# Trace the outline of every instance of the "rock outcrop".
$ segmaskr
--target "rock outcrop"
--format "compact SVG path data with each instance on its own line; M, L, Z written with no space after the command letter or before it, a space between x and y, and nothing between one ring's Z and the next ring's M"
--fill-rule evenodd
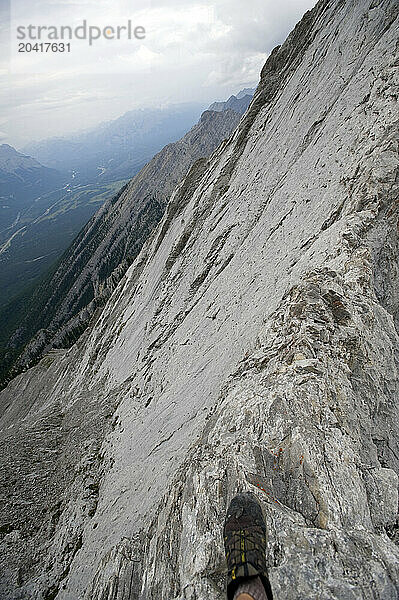
M2 512L1 597L70 600L223 600L224 572L221 527L228 502L236 490L253 489L264 506L269 529L268 560L274 599L397 599L399 585L398 510L399 437L398 272L398 5L396 0L321 0L266 62L254 100L234 135L208 159L197 163L173 195L162 220L109 299L99 319L69 351L47 356L40 364L14 379L0 395Z

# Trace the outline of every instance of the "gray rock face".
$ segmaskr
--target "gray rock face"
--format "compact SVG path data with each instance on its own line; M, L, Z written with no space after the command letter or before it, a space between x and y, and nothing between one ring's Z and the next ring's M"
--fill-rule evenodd
M41 598L63 600L221 600L224 596L224 563L221 529L227 504L237 490L252 489L262 502L269 529L268 564L275 599L397 599L399 586L398 511L398 217L398 3L394 0L322 0L266 62L254 101L235 134L206 161L199 162L173 194L163 220L115 290L96 324L67 352L48 356L36 367L14 379L0 395L3 508L1 567L3 598Z

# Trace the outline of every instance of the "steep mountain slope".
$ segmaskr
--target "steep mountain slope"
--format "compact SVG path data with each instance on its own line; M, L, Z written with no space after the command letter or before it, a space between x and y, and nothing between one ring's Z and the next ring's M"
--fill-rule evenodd
M191 166L199 159L209 156L236 127L240 119L240 114L230 110L219 113L206 111L198 123L178 142L166 146L118 195L107 202L85 227L57 265L37 288L23 295L0 313L0 347L4 349L2 356L2 377L7 376L9 369L26 344L30 342L15 364L14 372L31 363L52 347L69 347L84 330L95 311L101 308L136 256L147 238L162 217L167 202L174 188L184 177Z
M254 101L235 134L206 161L199 163L173 195L164 218L110 298L100 318L70 351L46 357L38 366L19 376L1 394L1 484L4 490L1 597L84 600L223 600L224 572L221 526L229 499L239 489L253 489L263 504L269 528L268 560L275 599L395 599L399 585L398 524L398 290L398 5L396 0L322 0L266 62Z
M132 178L165 144L176 141L188 131L197 121L204 107L196 103L188 103L157 109L140 109L127 112L117 119L100 125L86 132L62 138L54 138L27 145L25 150L44 164L54 168L73 171L78 181L83 183L97 179L103 182Z
M60 173L53 169L45 167L31 157L20 153L7 144L1 144L0 149L0 245L15 231L21 219L21 213L34 203L38 196L60 185L63 181Z

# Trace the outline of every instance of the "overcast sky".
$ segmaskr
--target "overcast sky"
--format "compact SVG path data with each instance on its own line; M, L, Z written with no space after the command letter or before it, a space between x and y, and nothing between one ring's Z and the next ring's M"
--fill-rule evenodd
M315 5L316 0L10 0L0 0L0 47L1 55L0 140L20 148L26 142L79 130L117 117L130 109L194 101L206 104L226 98L244 87L253 87L257 84L261 68L273 47L282 42L304 13ZM133 26L142 26L147 30L145 39L96 40L91 46L84 40L71 40L71 53L18 53L17 27L26 24L78 26L84 19L91 25L99 27L125 25L130 18Z

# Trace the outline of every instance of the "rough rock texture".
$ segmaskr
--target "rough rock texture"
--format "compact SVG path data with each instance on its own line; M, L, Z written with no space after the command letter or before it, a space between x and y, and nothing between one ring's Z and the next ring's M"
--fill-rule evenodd
M161 219L168 201L174 189L197 160L208 157L236 128L242 112L228 109L222 112L205 111L198 123L178 142L168 145L151 160L116 197L112 198L98 211L81 232L56 266L33 292L31 297L22 296L19 302L12 303L1 317L0 321L11 324L9 335L9 347L5 354L1 379L6 382L22 369L35 363L46 352L53 348L69 348L83 332L93 317L98 317L103 306L138 253L146 240Z
M399 586L398 511L399 450L398 445L398 216L398 5L396 0L322 0L266 62L254 101L235 134L211 158L196 165L172 197L163 220L112 295L96 325L68 352L47 357L36 367L15 379L1 394L1 481L8 495L2 510L1 597L70 600L223 600L224 566L221 527L227 504L236 490L253 489L263 504L269 528L268 560L274 599L397 599Z

